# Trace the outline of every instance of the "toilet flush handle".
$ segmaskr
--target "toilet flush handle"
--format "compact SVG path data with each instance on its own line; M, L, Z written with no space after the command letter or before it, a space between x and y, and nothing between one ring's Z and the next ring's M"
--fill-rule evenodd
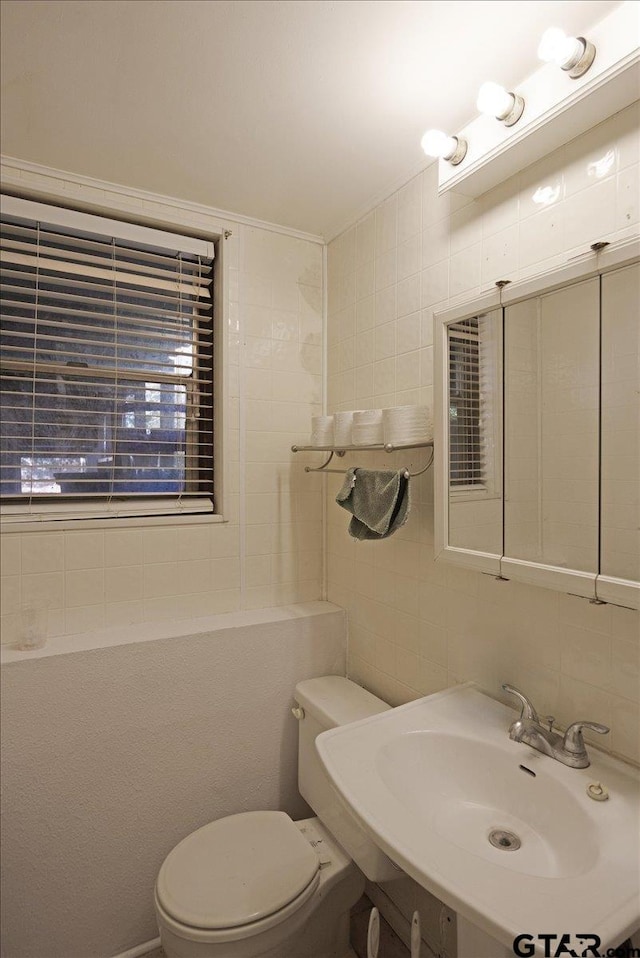
M304 709L298 705L294 705L291 710L295 718L299 721L305 718L305 714Z

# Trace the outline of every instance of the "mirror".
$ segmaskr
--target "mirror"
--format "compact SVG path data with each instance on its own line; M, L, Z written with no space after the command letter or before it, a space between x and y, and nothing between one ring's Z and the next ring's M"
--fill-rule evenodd
M449 540L452 545L463 549L502 554L502 388L502 310L493 310L448 325L448 351L449 413L448 440Z
M601 443L602 447L601 532L600 572L604 576L640 582L640 376L640 328L638 303L640 290L640 264L635 264L602 276L602 352Z
M436 316L435 453L436 556L483 572L635 608L640 607L640 403L640 325L638 321L640 293L640 242L635 240L596 250L546 274L508 285Z
M599 422L599 279L595 278L544 295L533 297L506 307L504 315L505 357L505 507L504 552L505 556L597 574L598 568Z

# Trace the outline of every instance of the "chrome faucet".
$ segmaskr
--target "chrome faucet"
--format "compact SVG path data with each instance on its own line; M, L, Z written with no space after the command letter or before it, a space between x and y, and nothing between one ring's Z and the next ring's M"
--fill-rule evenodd
M604 735L610 731L609 727L596 722L582 721L574 722L568 727L563 736L553 731L553 717L548 717L548 729L543 726L531 701L519 689L504 683L501 688L519 698L522 707L520 718L513 722L509 729L509 738L517 742L522 742L570 767L577 768L587 768L590 764L581 729L588 728Z

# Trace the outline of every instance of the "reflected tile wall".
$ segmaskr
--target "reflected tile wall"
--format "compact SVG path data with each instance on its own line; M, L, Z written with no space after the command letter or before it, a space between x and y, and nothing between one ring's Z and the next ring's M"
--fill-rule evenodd
M519 279L559 264L597 240L614 240L638 234L639 133L640 111L637 103L477 200L450 194L438 198L434 164L329 245L328 410L433 402L433 312L475 296L499 279ZM333 503L340 479L328 481L328 554L329 598L349 610L349 670L352 677L394 704L471 679L496 696L506 680L527 691L543 714L551 713L565 725L581 714L612 726L604 746L629 759L640 761L640 619L637 613L515 583L504 582L433 561L433 509L432 476L430 471L414 483L410 521L392 539L376 543L356 543L346 534L348 516ZM389 468L389 457L369 454L357 464ZM425 457L413 453L393 461L418 467Z

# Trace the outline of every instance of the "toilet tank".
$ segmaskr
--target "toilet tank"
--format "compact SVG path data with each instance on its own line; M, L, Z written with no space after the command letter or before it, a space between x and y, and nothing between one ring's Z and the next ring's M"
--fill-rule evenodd
M295 688L295 699L302 712L294 710L299 722L298 757L298 783L300 793L337 840L370 880L378 882L400 877L401 873L391 861L369 838L357 822L330 782L315 748L315 738L322 732L387 710L391 707L369 692L344 677L336 676L325 676L302 681Z

